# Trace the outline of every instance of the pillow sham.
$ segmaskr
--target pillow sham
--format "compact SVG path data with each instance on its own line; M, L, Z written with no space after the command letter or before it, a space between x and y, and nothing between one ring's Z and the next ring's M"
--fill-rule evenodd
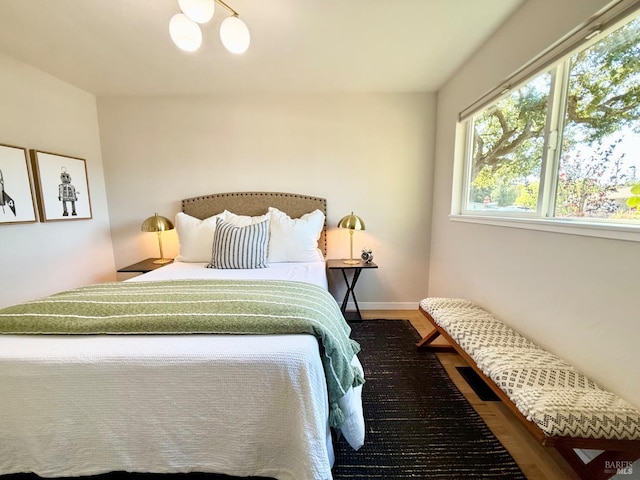
M324 258L318 247L318 241L325 224L325 215L320 209L303 215L299 218L293 219L287 214L274 207L269 207L268 212L269 216L270 236L268 251L268 261L273 263L280 262L305 262L320 261Z
M202 220L181 212L175 215L175 224L179 246L179 252L176 261L185 262L209 262L211 258L211 247L215 232L217 218L225 218L226 211Z
M267 250L269 234L269 218L261 222L243 226L237 226L218 217L212 246L211 260L206 268L231 269L248 269L267 268Z
M224 220L230 223L237 226L245 226L258 223L268 219L269 217L269 213L263 214L265 215L254 216L238 215L234 213L225 210L224 215L225 213Z

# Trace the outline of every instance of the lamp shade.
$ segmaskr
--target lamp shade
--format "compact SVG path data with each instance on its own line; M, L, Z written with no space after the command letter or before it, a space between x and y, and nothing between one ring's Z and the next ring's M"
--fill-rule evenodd
M365 230L365 224L363 220L352 212L351 214L343 217L339 222L338 225L339 228L344 228L352 230Z
M176 45L182 50L189 52L193 52L199 49L202 43L202 33L198 24L189 19L185 14L180 13L173 16L170 21L169 26L170 37Z
M228 17L221 23L220 30L220 38L225 48L230 52L236 54L242 54L247 50L250 44L250 33L246 24L237 16L233 14L233 16Z
M163 216L160 216L156 213L155 215L148 218L143 222L141 227L141 231L148 232L159 232L166 231L174 229L173 223L167 218Z

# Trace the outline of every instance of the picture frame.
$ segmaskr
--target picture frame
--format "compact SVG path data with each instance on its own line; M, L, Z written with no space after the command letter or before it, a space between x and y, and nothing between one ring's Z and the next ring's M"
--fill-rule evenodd
M26 148L10 145L0 144L0 225L24 223L33 223L37 221L37 216Z
M44 222L91 219L92 214L88 178L85 160L81 158L36 150L31 149L30 153L40 216L40 220Z

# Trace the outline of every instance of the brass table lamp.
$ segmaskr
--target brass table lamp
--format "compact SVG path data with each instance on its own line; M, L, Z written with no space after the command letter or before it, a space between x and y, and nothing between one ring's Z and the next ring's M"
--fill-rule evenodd
M338 222L338 227L348 229L350 234L350 259L342 261L346 264L354 265L359 263L359 260L354 260L353 255L353 235L355 230L365 230L365 224L363 220L352 212L351 214L344 217Z
M174 230L174 226L168 218L160 216L156 213L155 215L146 219L141 226L141 231L148 232L153 232L157 233L160 253L160 258L152 262L155 264L164 264L169 263L173 260L165 258L164 259L161 235L163 231Z

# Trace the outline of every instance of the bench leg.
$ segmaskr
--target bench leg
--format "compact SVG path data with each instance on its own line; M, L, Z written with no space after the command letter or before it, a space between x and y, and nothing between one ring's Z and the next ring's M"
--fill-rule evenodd
M418 350L425 349L429 348L429 344L439 336L440 336L440 332L436 329L432 331L420 340L416 345L416 346Z
M441 336L441 333L435 322L431 316L425 311L420 308L420 311L433 326L434 330L421 339L416 345L418 351L425 350L448 352L456 352L456 349L450 344L433 344L432 342L440 336Z
M444 344L433 344L432 342L436 339L441 335L437 328L435 329L421 339L416 345L418 351L424 350L454 352L455 352L455 348L450 345Z

